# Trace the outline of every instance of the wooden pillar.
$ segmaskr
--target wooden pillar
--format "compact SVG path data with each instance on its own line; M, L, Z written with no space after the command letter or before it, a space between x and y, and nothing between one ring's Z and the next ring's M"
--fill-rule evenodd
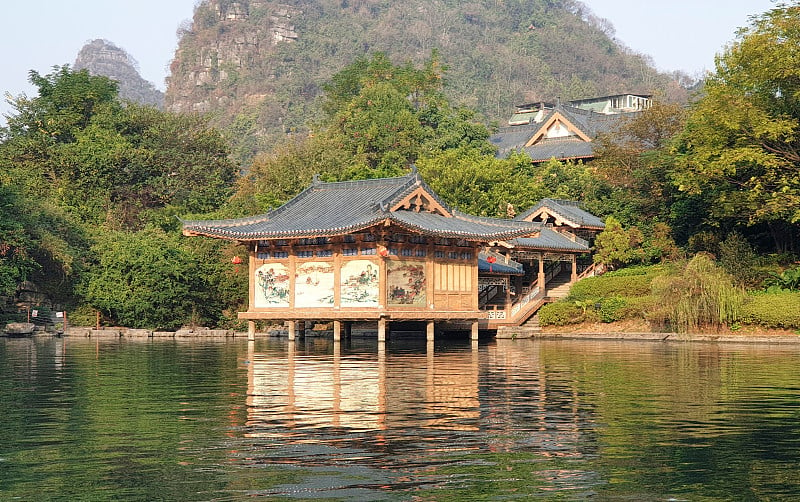
M333 323L333 338L334 342L341 342L342 322L338 320L334 320Z
M387 322L385 318L381 317L378 322L378 331L377 336L378 338L378 342L385 342L386 340Z
M478 340L479 330L479 323L477 320L472 323L471 330L471 340L477 341Z
M296 325L295 321L287 321L286 324L288 333L288 337L289 341L294 341L295 339L295 335Z
M573 254L571 256L571 264L572 268L571 273L571 282L573 283L577 281L577 255Z
M540 253L538 263L539 261L539 268L538 273L537 284L541 292L545 292L545 283L544 260L544 253Z
M427 326L426 339L429 343L434 341L435 329L435 325L434 321L430 320L431 321L427 321Z
M248 341L254 341L255 339L256 326L255 321L249 320L248 323Z

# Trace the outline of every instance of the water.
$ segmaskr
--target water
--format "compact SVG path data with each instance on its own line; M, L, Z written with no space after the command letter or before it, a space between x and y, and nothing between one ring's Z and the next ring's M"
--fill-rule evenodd
M285 340L143 341L42 338L0 340L0 500L241 500L259 498L283 500L800 500L800 347L630 342L496 340L474 345L467 341L392 340L380 349L375 341L354 339L335 345L330 340L312 339L291 344Z

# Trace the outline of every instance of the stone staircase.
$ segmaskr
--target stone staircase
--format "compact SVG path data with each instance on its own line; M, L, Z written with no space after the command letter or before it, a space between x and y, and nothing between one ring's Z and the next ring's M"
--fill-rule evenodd
M541 332L541 328L539 324L539 317L537 312L523 323L519 326L502 326L498 328L496 338L504 339L529 338L534 337ZM570 280L571 276L571 272L564 272L553 278L548 284L546 291L546 297L551 300L561 299L568 296L571 286Z
M570 272L563 272L555 277L547 284L546 294L546 298L557 299L565 298L569 293L571 286L570 282L571 274Z

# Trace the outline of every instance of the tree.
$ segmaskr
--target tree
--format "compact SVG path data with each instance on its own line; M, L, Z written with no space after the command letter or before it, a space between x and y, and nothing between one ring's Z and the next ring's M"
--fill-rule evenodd
M594 262L605 264L612 270L624 265L640 261L644 257L641 245L643 241L642 233L635 227L625 230L616 218L610 216L605 220L605 230L596 236Z
M745 296L744 290L735 285L733 278L721 268L717 266L707 254L699 253L677 273L658 277L653 280L652 287L653 294L662 306L662 314L678 332L685 333L706 326L717 328L738 320Z
M751 19L750 25L738 31L736 40L716 60L716 70L706 81L705 94L693 107L675 150L678 157L675 182L680 191L703 196L707 201L711 217L719 221L729 219L742 226L764 223L771 227L777 249L789 249L796 246L800 217L800 178L797 174L797 165L800 160L800 33L796 28L800 23L800 7L795 1L790 6L783 5Z

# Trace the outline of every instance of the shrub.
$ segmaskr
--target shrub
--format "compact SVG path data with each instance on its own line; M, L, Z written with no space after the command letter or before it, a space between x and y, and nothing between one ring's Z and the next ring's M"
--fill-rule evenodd
M600 320L605 323L609 323L618 321L624 318L624 309L627 305L626 300L619 296L615 296L602 299L596 306Z
M753 324L773 328L800 329L800 292L788 292L784 291L775 293L757 293L749 296L742 310L742 321L748 324Z
M546 305L539 310L539 323L543 326L563 326L580 322L584 319L583 308L576 303L564 300Z
M578 300L616 296L629 296L648 295L650 292L650 284L653 277L646 275L617 275L607 274L603 276L586 278L572 286L569 297L572 300Z

